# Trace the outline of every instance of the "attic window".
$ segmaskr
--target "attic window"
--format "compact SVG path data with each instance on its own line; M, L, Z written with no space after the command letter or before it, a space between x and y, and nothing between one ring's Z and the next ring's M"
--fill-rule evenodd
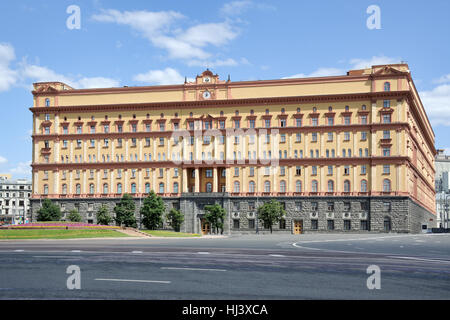
M45 100L45 106L48 107L50 106L50 100L51 99L47 98Z

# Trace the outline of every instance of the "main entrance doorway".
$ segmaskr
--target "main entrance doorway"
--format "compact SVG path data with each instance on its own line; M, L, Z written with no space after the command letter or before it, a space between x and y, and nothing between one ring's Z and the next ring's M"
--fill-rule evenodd
M201 218L201 225L202 235L206 235L210 233L210 224L206 221L207 220L203 218L202 220Z
M303 220L295 220L294 223L294 234L302 234L303 224Z

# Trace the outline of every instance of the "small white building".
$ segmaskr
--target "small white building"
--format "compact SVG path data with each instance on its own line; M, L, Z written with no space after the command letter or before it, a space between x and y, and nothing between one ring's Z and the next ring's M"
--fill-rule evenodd
M30 208L29 198L31 197L32 189L32 185L30 180L22 179L12 180L11 175L1 174L0 177L0 224L20 224L29 222Z
M444 150L438 148L437 153L435 160L435 165L436 171L435 175L436 189L436 201L437 223L438 227L449 228L450 226L450 160L450 156L444 154Z

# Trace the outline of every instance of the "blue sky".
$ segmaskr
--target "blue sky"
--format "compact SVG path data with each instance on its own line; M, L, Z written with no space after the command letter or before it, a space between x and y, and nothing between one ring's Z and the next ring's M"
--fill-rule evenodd
M232 80L273 79L296 76L320 76L344 74L348 70L375 64L407 61L436 135L436 147L450 150L450 142L446 139L450 133L450 18L450 1L370 1L358 0L336 1L254 1L250 0L228 1L110 1L100 0L72 1L23 1L1 1L0 6L0 86L1 129L0 150L0 172L13 174L14 178L30 177L32 113L27 109L32 105L31 84L38 81L64 81L78 88L182 83L185 76L193 78L208 66L223 79L230 75ZM65 24L70 15L66 11L70 5L78 5L81 15L81 28L70 30ZM371 4L380 7L381 29L368 29L366 22L370 15L366 11Z

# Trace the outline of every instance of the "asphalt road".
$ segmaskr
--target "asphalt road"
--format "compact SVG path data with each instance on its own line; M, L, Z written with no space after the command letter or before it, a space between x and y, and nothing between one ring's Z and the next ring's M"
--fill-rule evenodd
M211 300L230 299L234 300L275 299L450 299L450 234L419 235L365 234L309 234L297 236L289 235L254 235L207 239L199 238L169 239L144 238L0 241L0 299L177 299ZM367 268L372 265L379 266L381 288L369 290L367 286ZM72 265L79 266L81 289L67 289L67 279L72 275L65 272Z

